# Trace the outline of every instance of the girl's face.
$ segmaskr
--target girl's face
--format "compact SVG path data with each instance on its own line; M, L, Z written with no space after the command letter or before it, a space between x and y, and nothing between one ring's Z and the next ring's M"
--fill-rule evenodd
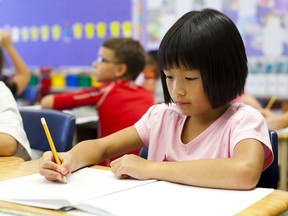
M115 55L113 50L103 47L102 46L99 50L98 58L93 62L94 74L96 80L100 82L107 82L117 80L117 75L116 77L117 72L119 69L120 62L115 58Z
M207 97L204 91L202 83L201 75L199 70L189 70L189 71L181 69L172 69L170 70L164 70L164 74L166 75L166 81L169 93L171 97L181 112L185 115L190 116L194 116L203 113L212 109Z

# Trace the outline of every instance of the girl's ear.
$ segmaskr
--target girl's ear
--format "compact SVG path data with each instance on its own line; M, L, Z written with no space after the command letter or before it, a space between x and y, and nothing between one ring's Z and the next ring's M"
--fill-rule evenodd
M119 77L123 77L126 76L127 70L127 65L123 63L122 63L118 65L118 69L115 74L117 78L118 77L119 79Z

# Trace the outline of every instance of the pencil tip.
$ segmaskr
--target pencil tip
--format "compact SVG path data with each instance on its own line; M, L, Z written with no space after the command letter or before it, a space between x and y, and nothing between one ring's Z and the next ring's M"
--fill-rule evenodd
M63 176L62 179L64 184L67 184L67 181L66 176Z

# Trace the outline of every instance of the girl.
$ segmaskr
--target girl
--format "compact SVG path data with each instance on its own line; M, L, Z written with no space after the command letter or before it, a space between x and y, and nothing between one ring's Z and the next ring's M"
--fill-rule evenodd
M159 60L162 69L161 76L164 93L165 103L152 106L140 120L134 125L101 139L84 141L78 144L69 152L59 154L63 164L59 166L55 163L51 152L46 152L40 160L40 174L51 180L62 180L61 174L68 176L73 172L83 167L95 164L108 158L145 146L149 147L148 161L135 155L126 155L111 162L112 172L119 178L156 179L191 185L204 187L234 189L250 189L256 186L262 171L268 167L273 160L273 154L265 121L261 114L255 109L249 106L238 103L231 105L230 101L243 92L247 73L247 59L242 39L234 23L224 14L211 9L205 9L201 11L192 11L185 14L168 30L159 47Z

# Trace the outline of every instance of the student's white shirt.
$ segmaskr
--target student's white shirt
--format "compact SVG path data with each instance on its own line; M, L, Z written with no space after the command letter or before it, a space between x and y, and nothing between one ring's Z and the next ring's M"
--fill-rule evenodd
M30 160L31 158L31 149L26 134L24 130L22 119L20 114L18 108L17 104L11 92L7 87L1 80L0 83L0 132L8 134L15 138L18 142L18 147L17 151L15 155L16 156L23 158L25 160ZM1 140L0 142L0 147L1 145Z

